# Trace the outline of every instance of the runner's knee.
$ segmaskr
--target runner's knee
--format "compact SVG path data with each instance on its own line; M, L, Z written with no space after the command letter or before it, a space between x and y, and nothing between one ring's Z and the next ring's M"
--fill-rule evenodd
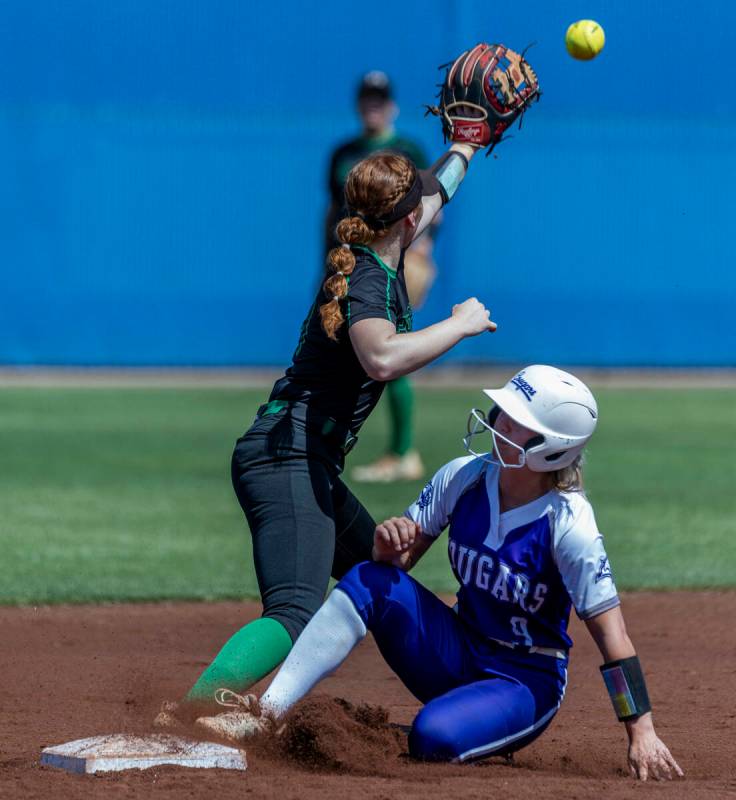
M446 709L430 704L422 709L415 719L409 737L409 752L413 758L430 761L451 761L459 756L459 744L456 727L460 723L447 715Z
M352 601L367 627L370 629L375 620L380 617L382 610L395 593L397 586L408 578L403 571L390 565L370 561L366 561L359 564L350 569L337 585Z

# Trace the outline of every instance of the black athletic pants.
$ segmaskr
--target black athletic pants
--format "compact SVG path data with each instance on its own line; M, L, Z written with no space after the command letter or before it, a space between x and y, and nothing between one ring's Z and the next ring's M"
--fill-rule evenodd
M236 444L232 461L232 482L252 533L255 567L264 608L263 616L274 618L284 626L294 641L324 600L330 575L339 580L354 564L370 559L375 521L339 477L344 457L339 448L331 444L319 433L283 412L259 418Z

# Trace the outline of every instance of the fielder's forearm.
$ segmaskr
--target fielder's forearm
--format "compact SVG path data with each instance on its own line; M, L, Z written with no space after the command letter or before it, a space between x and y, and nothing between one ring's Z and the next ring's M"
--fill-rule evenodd
M426 365L448 351L467 335L458 320L452 316L447 319L416 332L393 334L381 336L381 329L377 326L387 324L381 320L364 320L355 324L349 331L354 349L366 373L375 380L386 382L410 373Z
M436 162L432 166L429 171L437 180L441 190L434 194L422 198L422 217L413 238L415 241L432 222L439 211L453 197L467 173L468 164L479 148L463 143L453 143L446 153Z

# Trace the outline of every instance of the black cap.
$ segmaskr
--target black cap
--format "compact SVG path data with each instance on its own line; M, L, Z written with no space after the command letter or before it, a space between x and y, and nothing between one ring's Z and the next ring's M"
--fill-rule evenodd
M368 97L374 97L386 100L391 100L393 95L390 81L387 75L381 71L375 70L367 73L363 76L359 84L357 95L358 100Z

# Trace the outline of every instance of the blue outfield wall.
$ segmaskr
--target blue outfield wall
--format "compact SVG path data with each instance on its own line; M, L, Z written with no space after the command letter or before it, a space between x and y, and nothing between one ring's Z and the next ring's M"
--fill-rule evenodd
M328 150L356 130L352 96L357 78L368 68L385 68L394 78L402 111L397 127L421 140L434 156L443 146L437 122L421 115L439 77L435 66L478 39L503 40L518 48L537 40L528 57L539 73L545 97L529 113L522 128L489 159L477 158L461 191L446 212L437 247L439 278L416 323L423 326L447 314L452 304L474 294L491 306L500 331L462 343L444 361L545 361L563 364L736 365L736 272L731 247L736 201L736 96L725 82L733 71L726 37L736 23L736 8L725 0L693 2L532 0L516 10L473 0L373 3L371 16L330 0L321 3L130 0L116 3L3 2L0 42L6 77L0 84L0 253L3 289L0 304L0 362L10 364L282 364L288 360L317 281ZM568 23L583 16L597 18L607 30L607 48L595 62L577 63L567 56L561 41Z

